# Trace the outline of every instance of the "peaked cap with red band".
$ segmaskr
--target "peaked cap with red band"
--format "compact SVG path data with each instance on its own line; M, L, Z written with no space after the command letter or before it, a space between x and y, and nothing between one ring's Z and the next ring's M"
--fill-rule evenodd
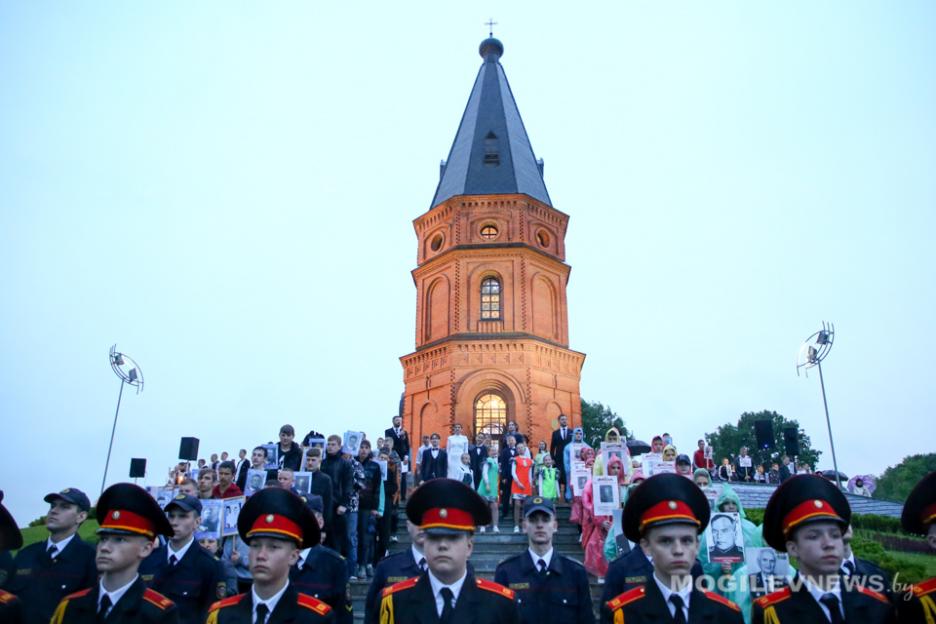
M840 524L843 530L850 524L851 512L847 499L838 487L825 478L815 475L806 474L792 477L779 486L774 492L769 500L764 514L763 535L766 542L774 549L782 552L786 552L786 542L790 539L797 528L814 522L831 521Z
M707 526L710 516L710 510L708 500L697 485L691 480L677 474L658 474L642 482L631 491L626 502L622 522L625 537L634 542L639 542L649 528L673 524L683 524L694 525L699 533Z
M98 534L140 535L152 539L159 535L171 538L174 533L165 514L156 501L146 490L134 484L128 483L118 483L107 488L101 495L96 506L96 514L100 527L97 531Z
M317 520L302 498L290 491L279 488L266 488L255 493L245 503L238 516L238 533L245 542L256 537L266 537L294 541L301 548L309 548L319 544L321 535Z
M914 488L905 502L901 519L901 523L904 530L910 533L922 535L927 535L930 525L936 522L936 470L925 476Z
M426 532L432 534L456 534L464 532L473 533L476 526L490 524L491 514L488 504L471 488L457 481L445 478L439 478L425 482L412 493L406 507L407 518Z

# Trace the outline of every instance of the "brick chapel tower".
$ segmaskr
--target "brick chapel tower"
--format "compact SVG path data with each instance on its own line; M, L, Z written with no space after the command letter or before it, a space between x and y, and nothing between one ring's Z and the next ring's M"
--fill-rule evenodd
M548 439L560 413L568 415L572 426L581 423L579 382L585 355L569 349L566 287L571 267L565 263L564 239L569 216L553 208L543 180L543 161L536 159L502 66L503 45L494 37L483 41L479 49L483 60L447 160L441 165L440 180L429 210L413 222L418 241L417 268L411 271L417 291L415 352L402 357L405 387L402 409L404 420L417 445L420 436L438 432L445 439L454 423L460 423L471 440L478 431L499 435L511 419L533 443Z

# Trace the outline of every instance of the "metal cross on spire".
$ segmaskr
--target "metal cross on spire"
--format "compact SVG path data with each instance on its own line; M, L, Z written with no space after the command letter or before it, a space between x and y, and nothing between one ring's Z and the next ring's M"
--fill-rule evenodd
M493 21L493 18L489 18L489 20L484 24L488 26L489 30L489 37L493 38L493 26L498 24L497 22Z

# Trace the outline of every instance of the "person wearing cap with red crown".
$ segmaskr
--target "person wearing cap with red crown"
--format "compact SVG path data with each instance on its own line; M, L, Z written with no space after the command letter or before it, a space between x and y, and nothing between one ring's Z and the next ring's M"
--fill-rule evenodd
M301 549L314 547L320 540L320 528L314 514L300 497L287 490L276 488L268 488L256 493L245 503L238 516L238 534L249 547L249 568L253 578L253 584L249 592L221 600L211 606L206 624L278 624L288 622L300 623L335 622L335 611L326 603L313 597L299 592L290 580L290 569L299 562Z
M777 488L769 500L764 514L763 535L768 545L780 552L787 552L797 560L798 572L786 588L756 599L753 604L751 624L874 624L895 622L894 608L884 595L858 583L843 582L840 572L845 550L844 534L851 520L851 510L843 493L827 479L813 475L798 475L790 478Z
M924 536L930 548L936 553L936 472L931 472L916 485L905 502L901 520L902 527L906 532ZM898 608L900 624L936 624L936 576L913 585Z
M11 515L2 503L4 493L0 490L0 551L5 551L19 549L23 544L22 534ZM12 624L19 624L23 623L22 604L17 596L0 588L0 622Z
M22 600L25 624L47 624L56 606L62 598L76 591L90 587L97 582L94 547L84 542L78 534L79 527L87 518L91 502L82 491L76 488L65 488L47 495L42 499L49 504L49 510L45 518L45 526L49 534L47 539L28 545L17 553L14 571L6 586Z
M425 573L387 587L382 593L379 621L383 624L407 624L413 622L449 624L518 624L520 619L513 591L497 583L474 577L467 563L473 549L473 536L476 526L490 523L490 510L484 499L471 488L457 481L441 478L427 481L413 492L406 507L407 517L425 533L424 552L428 567Z
M743 624L741 610L732 602L712 592L702 591L695 587L691 573L699 548L699 535L708 523L710 515L708 499L692 481L676 474L658 474L644 481L629 494L623 513L624 536L638 544L652 559L653 574L646 582L609 600L602 605L602 622L618 624L636 624L654 622L671 622L678 624L709 622L716 624Z
M100 578L93 586L67 596L59 603L51 619L51 624L77 624L105 622L109 624L137 623L154 624L177 624L179 620L177 607L170 599L147 587L138 572L141 563L154 549L156 536L172 537L173 531L166 517L155 500L143 489L133 484L121 483L110 486L102 493L97 503L96 510L99 523L96 563Z

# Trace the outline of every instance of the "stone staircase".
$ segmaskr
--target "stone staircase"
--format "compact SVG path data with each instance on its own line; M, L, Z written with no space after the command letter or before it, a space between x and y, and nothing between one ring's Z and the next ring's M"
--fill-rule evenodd
M500 533L487 532L474 534L474 551L470 560L477 575L483 578L492 579L497 565L501 561L509 557L522 552L527 548L527 537L524 533L514 534L512 516L499 522ZM561 506L556 510L560 526L554 537L554 547L556 552L582 563L583 553L578 540L578 531L576 526L568 522L570 507ZM366 579L350 583L356 623L363 621L364 601L369 583ZM391 552L396 552L410 548L410 538L405 529L405 514L401 508L398 512L400 519L400 530L396 535L399 541L392 545ZM596 611L603 587L592 578L591 589Z

